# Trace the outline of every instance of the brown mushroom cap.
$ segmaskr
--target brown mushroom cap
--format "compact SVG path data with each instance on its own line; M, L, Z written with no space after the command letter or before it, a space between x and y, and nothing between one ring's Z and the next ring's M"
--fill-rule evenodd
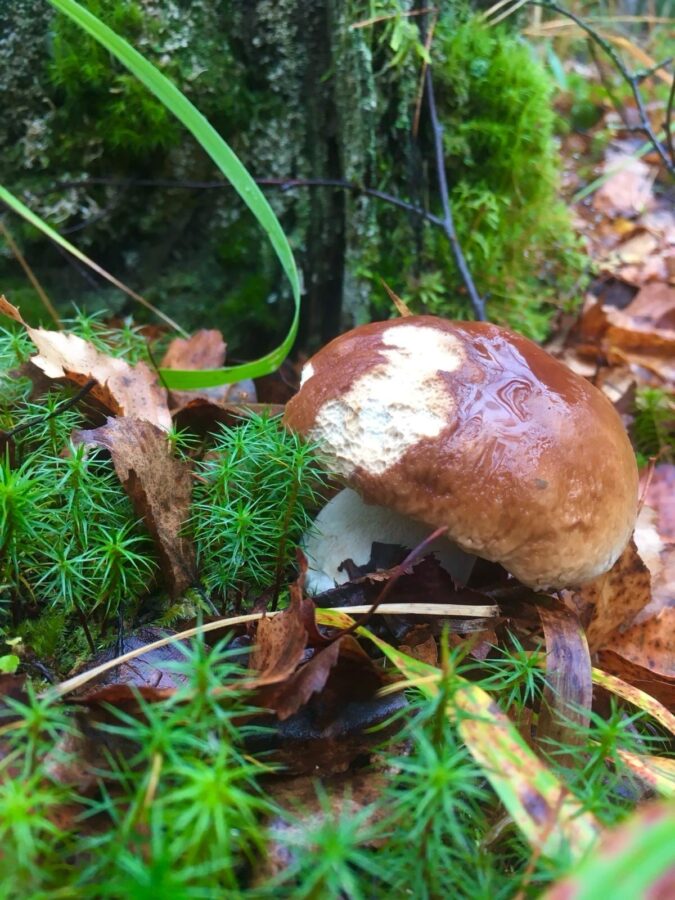
M528 339L492 324L448 321L429 316L413 316L359 327L333 340L305 365L301 390L286 406L285 425L318 443L327 464L368 502L387 507L435 527L448 526L448 537L466 551L499 562L522 582L535 588L572 586L592 579L611 568L630 538L636 517L638 477L634 454L618 414L600 392Z

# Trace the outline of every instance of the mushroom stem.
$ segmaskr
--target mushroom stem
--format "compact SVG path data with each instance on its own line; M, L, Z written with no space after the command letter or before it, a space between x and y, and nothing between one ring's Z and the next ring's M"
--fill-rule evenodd
M339 571L339 566L349 558L357 565L364 565L370 560L373 542L393 544L412 550L430 535L430 526L382 507L367 504L352 489L343 489L319 513L310 532L303 538L303 549L308 561L308 570L305 586L309 595L315 596L347 581L349 577L347 571ZM459 585L467 582L476 557L466 553L446 538L440 536L428 546L427 553L434 553L442 566Z

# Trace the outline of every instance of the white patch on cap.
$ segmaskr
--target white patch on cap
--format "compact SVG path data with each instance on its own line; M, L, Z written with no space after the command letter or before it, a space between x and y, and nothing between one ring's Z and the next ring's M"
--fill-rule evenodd
M300 387L302 387L314 374L314 370L311 362L307 362L303 367L301 374Z
M386 349L379 351L386 359L354 383L345 395L328 402L320 409L310 434L325 450L336 473L347 477L359 467L374 475L380 475L395 464L408 449L420 441L438 436L447 425L452 411L453 401L439 373L455 371L465 359L461 342L453 335L427 326L401 325L383 331L382 340Z

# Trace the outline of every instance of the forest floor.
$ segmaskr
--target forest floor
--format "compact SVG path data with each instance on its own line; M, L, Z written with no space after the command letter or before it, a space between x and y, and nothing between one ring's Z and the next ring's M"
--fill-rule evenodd
M208 481L210 461L225 450L203 436L220 425L234 432L244 409L279 411L294 390L298 366L252 384L188 392L166 391L133 342L112 327L53 331L30 328L5 298L0 309L34 346L20 368L31 389L3 424L4 482L24 491L37 443L57 440L50 426L79 408L69 447L104 448L116 477L153 541L147 564L130 530L115 547L136 573L133 591L152 585L154 600L128 603L126 576L116 569L89 615L76 593L60 621L59 641L78 631L77 651L69 653L21 623L39 620L49 578L71 586L67 556L55 557L40 578L32 575L30 508L14 507L14 526L3 523L3 585L15 621L2 661L4 784L0 807L15 830L12 860L3 849L3 878L37 896L95 896L96 878L114 879L98 896L169 896L170 878L160 860L186 860L180 896L373 896L435 896L453 882L453 865L502 878L499 896L590 896L601 880L605 892L617 841L626 860L646 873L638 886L674 890L675 604L675 217L672 191L658 180L659 159L635 153L640 141L618 127L608 109L594 130L614 128L600 158L592 156L593 132L569 135L563 149L569 161L567 189L596 270L580 313L561 315L546 349L603 391L621 414L641 460L640 511L634 539L610 572L579 590L543 595L515 583L498 566L481 568L463 588L452 584L423 549L405 564L388 554L335 590L310 600L303 591L303 560L289 583L281 582L294 568L283 559L255 595L209 592L195 575L201 535L186 533L193 493ZM164 340L164 368L215 368L225 361L225 340L212 329L186 339ZM40 809L7 800L11 776L40 799ZM49 409L39 401L49 384L76 387ZM581 167L594 168L596 189L581 189ZM45 473L61 463L63 447L54 446L50 462L38 461ZM49 484L49 495L69 490L66 476ZM98 561L79 555L94 580L100 575ZM248 477L267 485L268 470L251 468ZM193 431L193 443L176 438L176 425ZM419 870L418 845L436 874ZM53 513L53 498L39 495L40 508ZM273 453L297 452L279 443ZM481 896L478 880L467 894ZM147 893L129 893L144 882Z

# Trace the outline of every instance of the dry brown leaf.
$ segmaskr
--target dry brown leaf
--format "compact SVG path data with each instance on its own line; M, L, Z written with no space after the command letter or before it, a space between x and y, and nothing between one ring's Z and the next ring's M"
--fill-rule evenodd
M640 231L618 245L615 251L621 263L626 264L637 264L645 261L654 251L658 246L659 242L657 236L647 231Z
M657 514L657 527L660 538L665 543L675 543L675 464L663 464L656 465L645 495L645 503L655 510Z
M67 378L82 386L91 379L97 382L90 393L113 414L150 422L164 431L171 426L171 417L168 409L166 390L158 384L156 375L145 363L141 362L133 366L123 360L106 355L81 338L71 334L30 327L24 322L18 309L8 302L4 296L0 296L0 312L23 325L40 353L30 361L52 379Z
M669 334L675 330L675 288L665 283L650 283L642 288L623 311L624 315L630 317L634 329L642 331L663 330Z
M286 680L294 673L303 658L308 636L303 620L299 604L294 600L288 608L272 618L264 617L258 623L255 636L254 647L249 660L249 667L256 673L253 685L257 688L278 683Z
M632 539L621 556L608 572L581 587L574 597L582 621L586 627L588 644L592 653L604 647L608 638L618 629L627 628L633 621L638 612L647 606L651 598L651 583L649 570L640 558L635 543Z
M651 669L646 666L628 659L613 649L607 648L598 653L598 666L607 673L615 676L646 693L660 702L669 710L675 712L675 677Z
M226 346L220 331L212 329L201 329L187 339L177 338L172 341L161 363L162 368L185 370L201 370L221 368L225 364ZM220 407L226 404L256 402L256 388L251 379L233 384L225 384L214 387L188 391L169 391L169 403L174 416L186 408L195 406Z
M267 827L267 841L264 855L254 874L253 886L264 886L269 879L282 875L296 859L298 852L293 846L302 835L318 831L328 823L346 815L357 816L364 810L369 810L368 821L374 822L385 817L386 811L380 799L389 782L382 773L369 770L330 776L321 780L321 791L317 791L317 779L312 776L301 776L290 779L276 780L266 786L276 805L291 813L292 817L278 814L272 817Z
M161 363L161 368L186 369L193 370L219 368L224 365L226 353L226 345L220 331L213 329L203 329L196 332L188 339L178 338L172 340Z
M438 647L435 639L428 626L423 624L413 626L405 636L405 643L400 644L399 650L403 653L426 664L434 666L438 666Z
M604 359L613 367L624 366L643 384L675 383L675 289L664 283L655 283L644 286L623 309L598 302L587 302L575 332L576 345L563 353L563 360L582 374L589 376L589 367Z
M656 467L645 495L645 503L639 516L636 534L652 575L652 589L650 602L638 614L628 628L612 639L610 649L636 664L664 676L675 677L675 549L675 465L663 464Z
M675 677L675 595L671 593L661 601L656 600L646 608L638 620L623 632L613 636L608 646L623 657L654 672L670 677ZM675 565L671 565L670 576L671 591L675 580Z
M162 564L162 570L172 594L178 595L194 582L196 567L193 543L181 533L189 514L192 485L191 473L187 464L173 457L164 432L150 422L124 417L108 418L105 425L96 429L73 432L73 440L77 443L91 444L109 449L119 479L131 499L137 514L142 517L157 546Z
M654 202L653 187L655 172L647 164L625 152L608 151L603 171L607 174L613 173L594 195L593 206L597 211L611 217L618 216L633 217L647 211Z
M662 353L646 353L628 350L612 346L607 353L608 362L614 365L628 365L635 374L640 383L653 384L660 386L675 383L675 357L670 349Z

